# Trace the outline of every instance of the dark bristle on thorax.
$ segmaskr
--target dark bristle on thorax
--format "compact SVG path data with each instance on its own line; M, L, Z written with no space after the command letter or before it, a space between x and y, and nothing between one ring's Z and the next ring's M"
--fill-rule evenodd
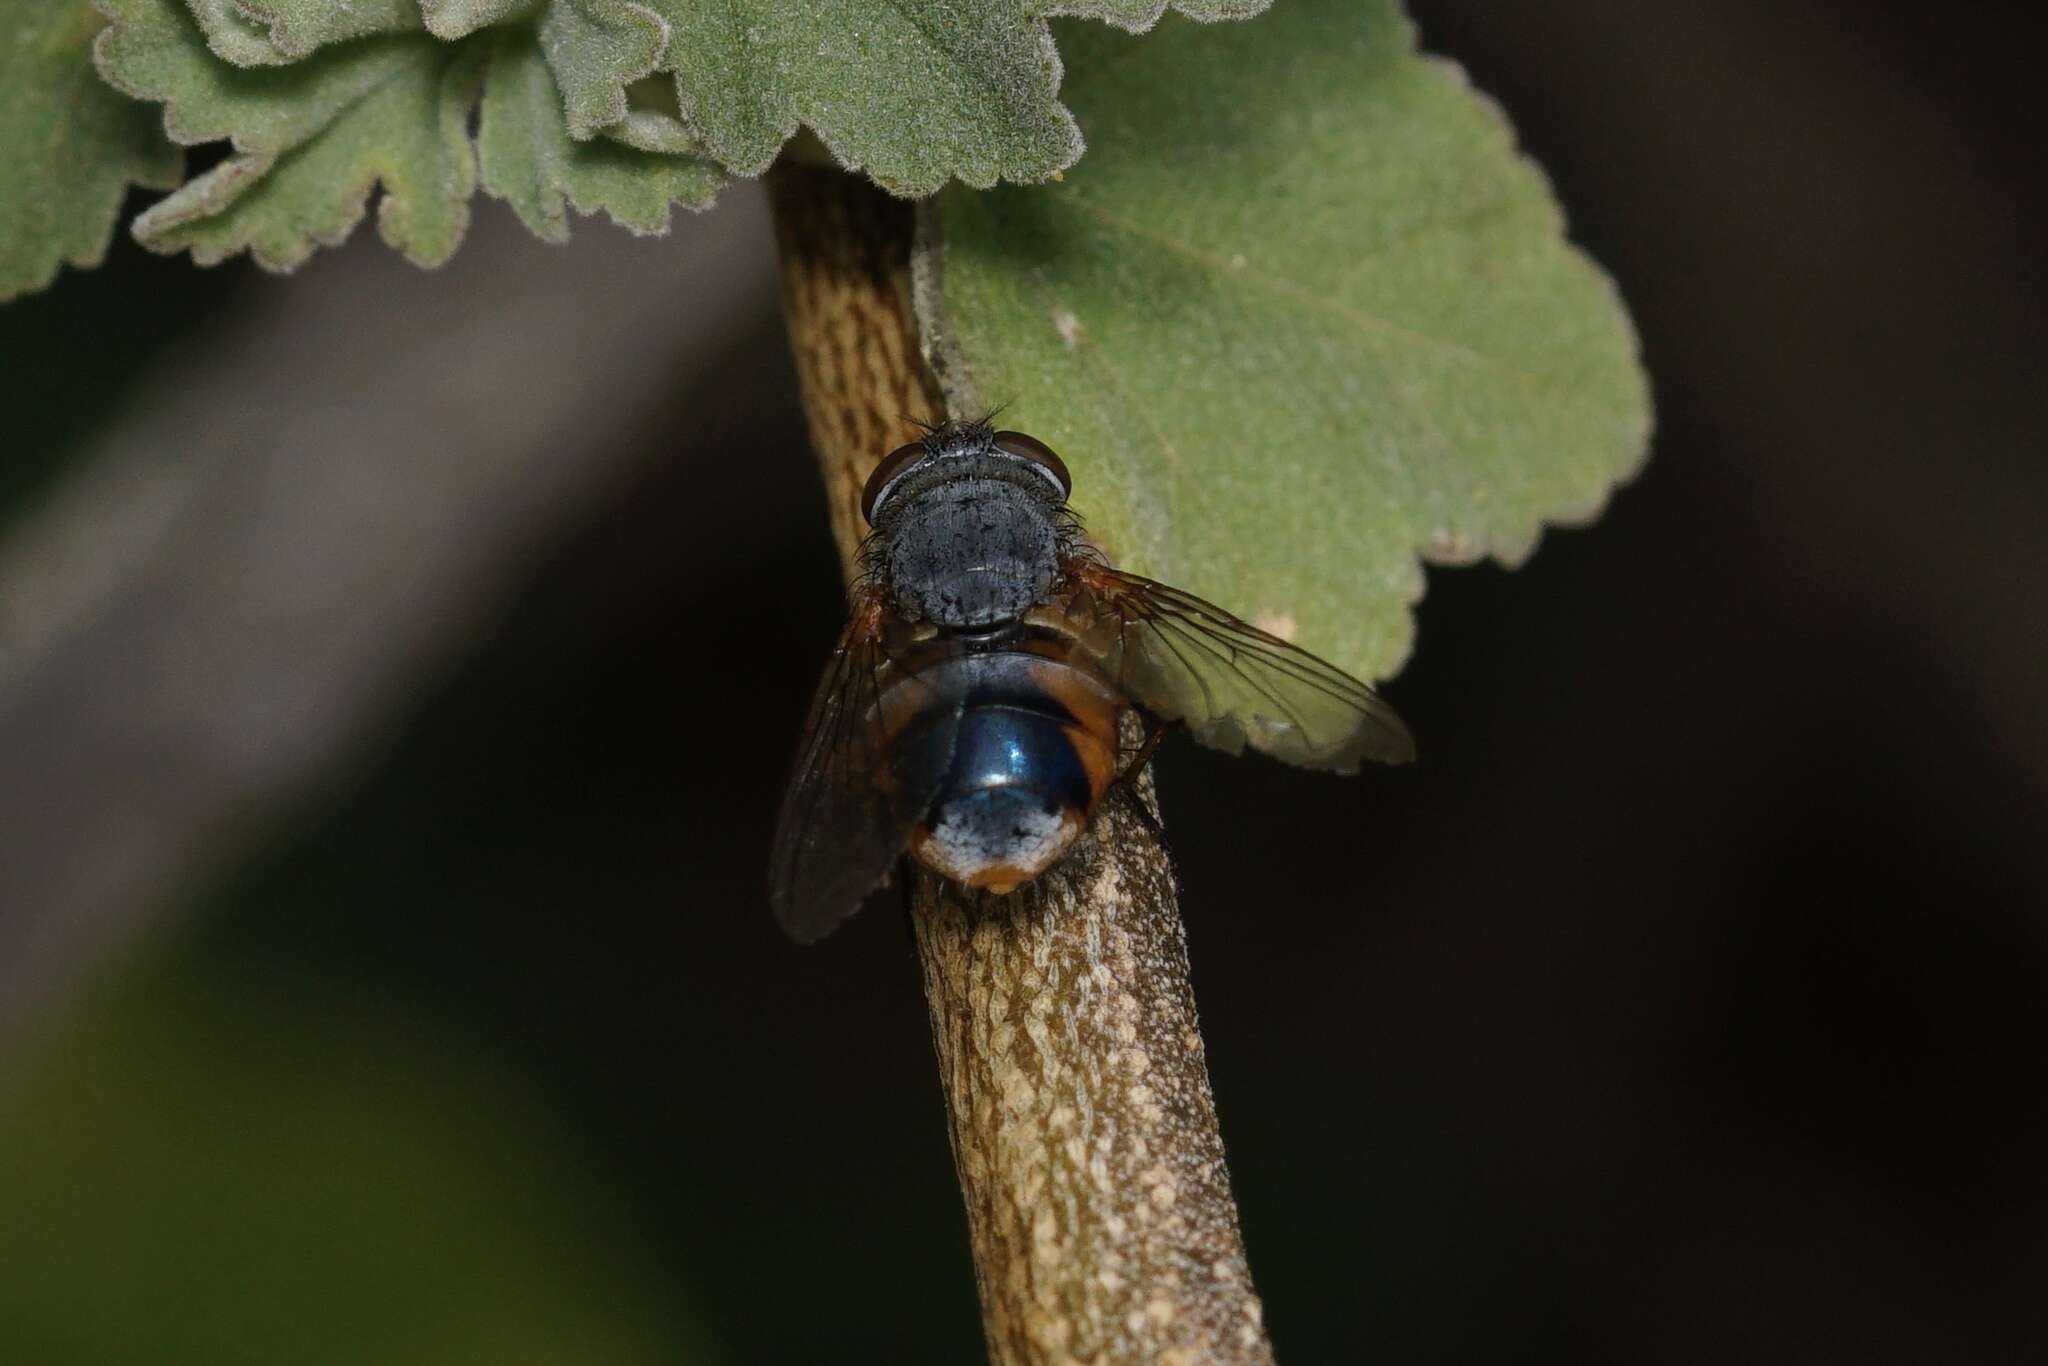
M920 440L927 450L936 453L956 442L963 444L976 444L987 441L994 436L994 419L1002 411L999 406L978 417L965 419L943 418L933 421L915 418L906 419L923 433Z

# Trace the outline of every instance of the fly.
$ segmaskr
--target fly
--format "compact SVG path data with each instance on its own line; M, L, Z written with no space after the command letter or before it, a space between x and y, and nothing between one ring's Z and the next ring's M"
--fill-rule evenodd
M862 511L873 532L863 544L849 621L816 692L779 822L771 862L771 902L778 921L798 941L818 940L851 914L904 854L964 886L1005 893L1045 872L1086 832L1107 790L1129 774L1119 768L1119 723L1134 708L1158 723L1180 723L1201 743L1236 754L1248 747L1301 767L1351 773L1366 759L1397 764L1414 758L1413 740L1395 712L1367 687L1330 664L1187 593L1114 568L1082 540L1065 463L1040 440L981 421L942 424L885 457L866 484Z

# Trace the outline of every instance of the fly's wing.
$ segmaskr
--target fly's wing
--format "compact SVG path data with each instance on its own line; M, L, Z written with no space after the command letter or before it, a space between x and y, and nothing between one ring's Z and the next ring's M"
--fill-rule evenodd
M917 763L893 753L883 718L882 694L888 658L883 636L868 613L858 611L829 662L811 706L793 774L782 805L770 861L770 903L778 923L795 939L809 944L825 936L854 911L887 876L931 802L946 769L959 714L936 704L923 710L915 744Z
M1071 594L1065 609L1084 646L1097 656L1131 700L1163 720L1183 722L1200 743L1235 754L1247 746L1297 766L1340 772L1354 772L1363 760L1402 764L1415 758L1413 738L1395 712L1365 685L1330 664L1198 598L1151 580L1084 561L1068 565Z

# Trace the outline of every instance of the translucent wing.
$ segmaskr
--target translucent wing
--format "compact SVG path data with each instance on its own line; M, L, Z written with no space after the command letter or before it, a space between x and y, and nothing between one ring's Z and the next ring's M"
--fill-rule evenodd
M1400 764L1414 759L1414 743L1405 725L1387 704L1362 683L1320 659L1189 594L1145 578L1080 559L1067 564L1070 592L1065 611L1083 644L1101 660L1128 697L1163 720L1183 722L1200 743L1235 754L1249 747L1300 767L1353 772L1364 759Z
M905 849L913 829L928 808L949 761L959 713L926 696L917 700L918 728L909 743L892 744L892 732L901 729L903 694L919 687L891 664L886 631L872 611L859 608L829 662L810 710L791 781L782 806L770 861L770 902L777 921L793 938L806 943L823 938L881 884Z

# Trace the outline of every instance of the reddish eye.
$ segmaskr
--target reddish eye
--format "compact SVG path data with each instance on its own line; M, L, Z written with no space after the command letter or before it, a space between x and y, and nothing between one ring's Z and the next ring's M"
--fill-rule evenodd
M891 484L911 467L927 451L923 442L914 442L900 447L883 458L872 474L865 487L862 505L863 518L872 525L875 508L881 496Z
M994 434L993 441L997 448L1011 455L1031 462L1039 466L1052 476L1059 488L1063 499L1071 493L1071 478L1062 460L1047 446L1035 438L1023 433L1011 431L999 431Z

